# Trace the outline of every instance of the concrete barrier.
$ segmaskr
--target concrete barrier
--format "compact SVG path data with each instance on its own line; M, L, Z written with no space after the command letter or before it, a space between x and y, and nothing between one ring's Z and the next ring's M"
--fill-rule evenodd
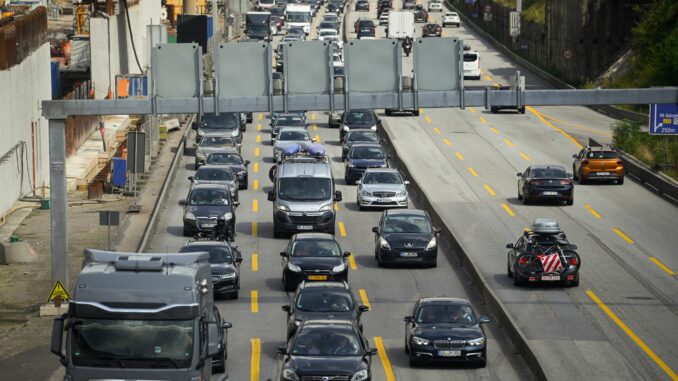
M643 185L658 193L674 204L678 205L678 182L668 176L658 172L634 157L630 155L623 153L622 158L624 165L626 175L631 177Z

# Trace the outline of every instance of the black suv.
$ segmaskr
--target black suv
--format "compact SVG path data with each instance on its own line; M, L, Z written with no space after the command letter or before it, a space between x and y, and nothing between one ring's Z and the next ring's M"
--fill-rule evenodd
M438 247L436 238L439 234L439 230L433 226L427 212L420 210L407 210L387 210L383 212L378 225L371 230L375 233L375 258L380 268L387 263L421 264L437 267L437 255Z
M303 281L299 286L293 299L293 303L289 305L283 305L282 310L287 312L287 339L289 340L294 334L301 323L306 320L331 319L337 319L353 321L362 333L362 329L361 314L369 310L369 307L362 305L358 305L355 297L351 291L347 282L309 282Z
M183 235L187 236L191 236L200 232L212 232L220 219L224 220L233 237L235 233L235 209L240 203L234 200L228 188L214 184L199 184L192 186L187 197L183 202L184 206L183 221Z
M282 280L285 291L294 291L299 283L304 280L311 281L346 281L348 277L347 257L351 256L349 252L342 252L338 243L332 234L322 233L298 233L292 237L285 251L280 253L282 259Z
M215 295L223 294L238 300L240 285L240 265L242 261L242 257L240 252L236 247L232 247L227 241L218 241L198 240L187 242L178 252L183 253L208 252L214 292Z
M361 20L357 23L356 28L357 38L359 39L365 37L369 37L376 38L376 26L372 20Z
M357 143L379 143L380 139L375 131L358 129L357 130L351 131L347 133L342 141L342 161L345 161L347 156L348 152L353 145Z
M353 184L362 177L367 168L388 168L388 157L379 143L356 143L351 147L346 156L345 180L346 184Z

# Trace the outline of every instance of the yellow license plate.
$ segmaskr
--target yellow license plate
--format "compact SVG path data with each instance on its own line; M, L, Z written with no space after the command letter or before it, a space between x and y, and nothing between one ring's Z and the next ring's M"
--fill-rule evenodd
M323 280L327 280L328 277L325 275L309 275L308 278L308 280L314 280L318 281Z

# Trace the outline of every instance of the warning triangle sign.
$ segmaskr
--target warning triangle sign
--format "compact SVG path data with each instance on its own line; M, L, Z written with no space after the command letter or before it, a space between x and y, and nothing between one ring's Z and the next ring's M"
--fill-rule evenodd
M60 297L61 301L66 301L70 300L70 296L68 292L59 281L56 281L56 282L51 291L48 298L48 302L54 301L54 299L58 296Z

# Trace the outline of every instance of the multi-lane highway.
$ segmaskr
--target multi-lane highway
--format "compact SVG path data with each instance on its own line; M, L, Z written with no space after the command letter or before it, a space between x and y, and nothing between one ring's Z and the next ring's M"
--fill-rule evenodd
M610 142L610 119L583 107L529 107L526 114L491 114L481 109L427 109L418 117L383 117L383 130L416 182L446 222L520 326L550 379L670 379L678 367L678 319L676 277L678 262L676 255L678 214L675 207L630 180L623 185L576 185L574 206L522 206L516 199L516 173L535 163L555 163L571 167L571 157L587 136ZM372 366L374 380L529 379L533 377L502 329L493 323L488 325L488 368L442 367L409 368L403 348L404 326L402 319L421 296L449 295L470 298L481 313L485 312L469 279L448 248L442 246L437 269L379 269L374 261L372 226L376 225L379 211L359 211L355 203L355 187L344 185L337 130L327 128L327 114L309 111L310 133L327 146L336 182L345 200L338 204L337 237L343 249L353 252L349 282L357 297L372 308L364 317L365 333L371 344L380 351ZM228 373L233 381L279 379L276 348L285 342L285 314L280 308L292 296L282 291L280 254L288 240L273 238L271 205L265 194L272 187L267 175L272 162L268 114L255 114L243 141L243 156L250 161L249 189L240 193L236 244L243 254L240 299L217 301L223 317L235 325L229 333ZM580 287L566 290L558 287L516 289L506 274L506 242L513 242L536 216L557 217L571 241L577 244L584 263ZM179 203L187 194L194 163L191 150L183 156L152 244L152 252L175 251L188 240L182 236L182 215ZM516 69L526 75L529 87L547 87L532 74L514 64L462 25L458 28L444 28L444 36L458 36L481 54L482 80L466 82L467 86L489 86L495 82L506 83ZM370 1L371 12L349 12L345 24L350 30L356 17L376 18L376 1ZM384 38L384 27L379 27L376 36ZM440 22L440 14L430 16Z

